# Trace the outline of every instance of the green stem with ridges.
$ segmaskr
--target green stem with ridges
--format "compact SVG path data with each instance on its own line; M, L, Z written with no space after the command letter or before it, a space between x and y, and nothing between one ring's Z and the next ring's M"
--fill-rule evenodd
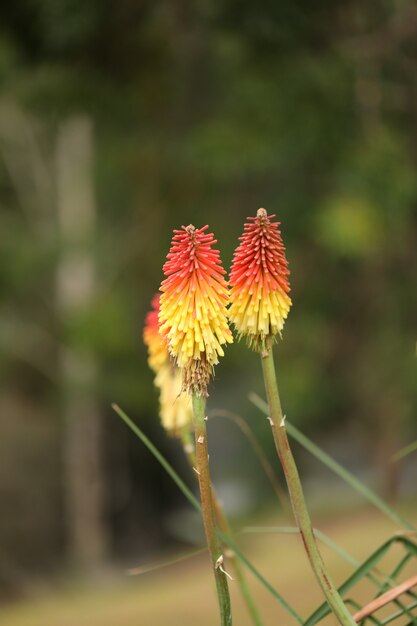
M245 575L239 562L236 558L234 552L229 550L228 555L232 566L236 581L239 587L242 596L246 604L248 611L252 618L253 623L257 626L263 626L263 623L247 583ZM214 489L212 485L211 489L213 505L218 525L222 532L233 540L233 536L230 525ZM196 462L195 451L190 431L186 426L181 433L181 438L184 451L191 467L196 467Z
M212 495L212 489L209 469L205 412L205 399L193 393L192 400L195 430L195 449L196 471L198 478L204 526L208 548L211 558L216 585L221 619L221 626L231 626L232 619L230 599L227 578L222 565L223 561L222 546L216 531L216 518Z
M342 626L352 626L356 624L333 583L317 546L298 471L289 443L287 436L284 417L282 411L276 378L272 349L270 345L266 345L261 355L262 366L265 386L270 413L270 422L276 447L283 469L287 484L295 520L300 532L307 555L314 573L329 605Z

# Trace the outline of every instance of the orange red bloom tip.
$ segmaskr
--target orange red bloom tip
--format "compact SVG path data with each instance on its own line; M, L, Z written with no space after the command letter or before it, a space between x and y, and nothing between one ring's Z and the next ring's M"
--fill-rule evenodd
M249 346L257 350L263 350L266 338L274 339L281 332L292 302L288 294L290 290L288 278L289 272L284 246L279 228L280 223L272 220L276 215L268 215L266 210L262 208L257 211L256 217L248 217L244 227L244 232L234 254L230 275L231 284L229 318L237 329L239 336L246 336Z
M217 243L212 233L207 233L208 226L198 229L191 225L174 231L170 250L163 268L166 279L161 283L160 311L159 315L160 331L166 338L169 351L178 366L182 369L184 390L201 395L207 395L207 387L214 365L218 363L218 357L224 354L222 346L233 341L232 334L228 326L226 307L228 303L228 290L224 270L221 263L219 251L211 247Z

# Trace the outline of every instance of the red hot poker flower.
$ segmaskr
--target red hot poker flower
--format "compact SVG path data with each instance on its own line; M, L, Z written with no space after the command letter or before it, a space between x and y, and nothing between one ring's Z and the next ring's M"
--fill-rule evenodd
M231 304L229 311L229 318L234 324L240 336L246 336L250 347L260 350L266 337L274 337L281 332L292 302L288 294L290 288L288 279L289 271L284 247L279 229L279 222L273 222L274 215L268 215L265 209L259 209L256 217L249 217L239 244L234 254L230 276L231 292L230 296Z
M227 282L224 278L225 271L222 266L219 253L211 247L217 242L211 233L206 233L208 226L198 229L191 225L175 231L167 261L163 268L166 278L161 285L160 312L159 316L160 330L167 338L169 350L178 365L183 371L184 389L202 395L207 395L207 386L213 367L218 361L218 356L223 356L222 344L231 343L233 339L227 320L226 306L228 302Z

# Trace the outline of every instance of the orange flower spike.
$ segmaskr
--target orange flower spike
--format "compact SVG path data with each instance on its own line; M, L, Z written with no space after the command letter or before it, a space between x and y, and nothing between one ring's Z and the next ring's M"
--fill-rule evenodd
M231 293L230 294L231 306L229 310L229 319L235 326L240 336L246 336L249 346L261 351L266 337L274 338L280 334L292 303L288 294L290 290L288 278L289 273L285 250L279 229L279 222L273 222L274 215L268 215L265 209L258 209L256 217L249 217L239 244L234 254L230 276Z
M170 251L163 269L166 277L161 286L162 295L160 301L160 332L167 338L169 351L183 372L183 385L185 390L206 396L208 384L214 365L218 363L218 357L224 354L222 345L233 341L232 334L228 326L226 307L228 303L228 291L219 252L211 247L217 242L212 233L206 233L208 226L198 229L191 225L175 230Z

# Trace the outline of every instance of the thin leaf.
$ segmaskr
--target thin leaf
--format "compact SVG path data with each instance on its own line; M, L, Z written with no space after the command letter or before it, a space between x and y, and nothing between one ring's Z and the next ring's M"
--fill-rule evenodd
M389 590L380 596L370 602L357 613L354 615L354 619L358 622L368 618L370 615L374 615L380 609L387 606L392 602L398 602L398 599L410 589L417 585L417 575L399 584L394 588ZM417 617L413 616L407 606L399 603L400 609L403 615L407 614L413 624L417 624Z
M370 502L397 524L410 530L416 530L411 524L389 506L376 494L368 487L363 484L352 474L303 434L286 419L286 427L289 434L300 444L324 464L362 495ZM268 406L266 402L256 394L252 393L249 396L250 401L268 416Z
M360 563L340 546L321 531L317 529L313 529L315 536L321 541L329 547L343 559L355 567L359 567ZM266 533L299 534L299 529L296 527L246 527L242 529L242 533Z
M409 444L395 453L395 454L391 456L390 461L393 462L397 462L405 457L411 453L417 450L417 441L414 442L410 444Z
M298 623L303 624L303 620L289 604L284 599L270 584L245 556L231 539L226 535L222 531L218 530L218 534L222 541L228 545L228 546L259 581L273 596L294 618Z
M394 536L385 542L337 589L342 597L361 580L368 575L371 570L375 568L378 563L387 552L393 543L402 543L407 551L408 549L415 554L417 551L417 546L406 537L402 536ZM323 603L308 619L303 626L312 626L329 614L330 610L327 603Z
M192 558L207 551L206 547L180 554L170 559L166 559L152 563L147 565L130 568L126 570L126 574L130 576L136 576L155 571L168 567L187 560Z
M201 513L201 509L200 505L192 493L169 463L149 439L141 430L126 414L117 404L112 404L112 408L149 450L167 472L195 509ZM301 624L304 623L302 619L272 586L260 573L227 535L218 528L216 530L219 537L236 555L239 559L253 574L259 581L287 611Z
M117 404L111 404L112 408L142 442L154 456L170 476L191 504L197 511L201 512L201 508L200 504L194 495L170 464L149 439L142 431L127 415Z
M392 614L381 622L381 624L385 626L387 624L403 616L404 612L403 611L403 609ZM411 612L412 610L413 609L417 607L417 602L414 602L406 606L407 612ZM415 623L416 618L417 617L413 616L411 617L414 617L414 621L411 623Z
M275 473L273 468L257 438L250 426L241 416L236 413L226 410L216 409L210 411L208 415L210 417L222 417L228 419L237 425L240 430L246 437L251 445L254 452L257 456L261 465L273 488L283 510L290 510L288 498Z
M389 589L397 585L395 578L412 555L409 551L396 567L390 576L376 569L374 573L369 572L364 575L383 593ZM313 528L313 531L316 537L330 548L342 558L356 568L358 568L362 565L356 559L340 546L321 531ZM294 534L300 533L298 527L244 527L241 531L242 533L259 534L265 533ZM397 541L398 537L394 537L391 541ZM383 580L379 580L376 575L380 576ZM410 595L415 597L412 591Z

